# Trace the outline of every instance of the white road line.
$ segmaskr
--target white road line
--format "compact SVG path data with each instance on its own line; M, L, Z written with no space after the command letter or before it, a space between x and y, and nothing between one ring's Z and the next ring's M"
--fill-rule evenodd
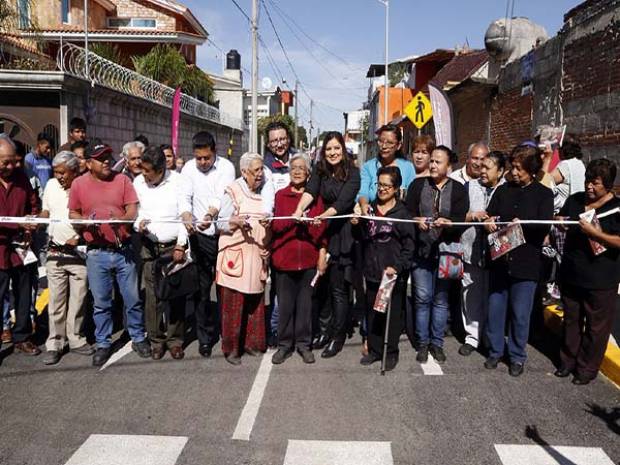
M361 464L368 465L394 465L390 442L368 442L346 441L321 441L289 440L285 457L284 465L357 465Z
M187 437L175 436L120 435L110 435L92 434L64 465L175 465L188 439Z
M527 445L496 444L495 449L500 458L503 465L614 465L613 462L601 448L587 447L551 446Z
M420 364L425 375L442 375L444 374L440 366L433 357L429 354L427 363Z
M240 416L232 437L233 440L238 440L249 441L250 437L263 397L269 378L272 367L271 359L273 351L269 349L263 356L260 366L257 373L248 398Z
M129 341L119 350L112 354L112 355L100 369L99 371L102 371L131 352L132 350L131 345L132 341Z

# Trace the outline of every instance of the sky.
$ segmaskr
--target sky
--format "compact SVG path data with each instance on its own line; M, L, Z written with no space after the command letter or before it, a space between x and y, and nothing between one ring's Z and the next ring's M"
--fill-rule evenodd
M344 123L342 112L360 109L367 96L369 83L365 76L370 63L384 63L385 8L379 0L260 0L259 32L264 45L259 48L259 86L265 76L284 89L293 89L297 75L302 84L299 101L301 124L309 128L310 99L314 100L313 112L314 130L342 130ZM452 48L468 43L471 48L484 48L484 34L490 22L505 16L508 0L390 0L390 30L389 61L412 55L421 55L439 48ZM208 42L198 48L198 65L208 73L222 74L225 54L232 48L240 52L245 88L251 85L251 42L249 22L231 0L181 0L202 23L210 34ZM562 26L564 13L579 4L581 0L514 0L514 16L524 16L543 26L551 38ZM270 15L293 68L289 67L266 12ZM251 0L234 0L247 15L251 15ZM269 54L276 65L270 64Z

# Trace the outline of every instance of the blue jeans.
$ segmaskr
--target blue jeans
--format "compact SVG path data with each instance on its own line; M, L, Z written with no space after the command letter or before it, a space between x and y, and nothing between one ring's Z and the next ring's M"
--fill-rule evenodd
M431 344L437 347L443 347L445 331L449 314L449 290L452 283L448 280L438 279L438 260L415 258L411 272L411 276L414 287L415 325L416 340L418 347L427 346Z
M113 309L113 284L115 279L118 284L124 305L126 326L132 341L139 342L145 340L145 330L143 318L143 309L138 290L138 282L136 266L133 251L130 247L124 247L118 251L93 249L88 251L87 258L87 272L89 284L94 300L94 310L93 317L95 325L95 336L97 347L102 348L107 348L111 346L111 337L113 330L113 321L112 317Z
M508 336L508 355L511 363L524 363L527 357L526 346L528 340L530 319L537 282L528 280L521 280L510 277L506 271L500 272L494 270L490 275L489 311L486 331L489 343L489 357L499 358L504 355L505 345L505 325L509 301L511 309L509 317Z

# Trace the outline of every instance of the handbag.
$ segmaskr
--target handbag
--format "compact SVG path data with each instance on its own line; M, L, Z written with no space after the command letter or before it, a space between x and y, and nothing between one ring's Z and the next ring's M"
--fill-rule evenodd
M457 242L449 243L450 244L443 242L439 244L439 255L438 278L446 280L453 280L462 279L464 272L463 258L464 252L462 244Z
M155 278L155 294L158 300L165 301L187 296L196 292L199 288L198 272L195 263L189 263L172 273L168 273L174 265L172 257L168 255L156 259L154 268Z

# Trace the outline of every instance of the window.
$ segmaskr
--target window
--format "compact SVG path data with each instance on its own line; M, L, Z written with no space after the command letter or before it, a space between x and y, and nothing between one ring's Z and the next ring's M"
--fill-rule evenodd
M29 0L17 0L18 17L19 27L21 29L29 29L31 26L30 15L30 11Z
M157 27L157 23L155 19L141 18L107 18L108 28L146 28L153 29Z
M70 17L69 19L70 11L70 0L62 0L61 3L61 19L62 23L66 24L70 23Z

